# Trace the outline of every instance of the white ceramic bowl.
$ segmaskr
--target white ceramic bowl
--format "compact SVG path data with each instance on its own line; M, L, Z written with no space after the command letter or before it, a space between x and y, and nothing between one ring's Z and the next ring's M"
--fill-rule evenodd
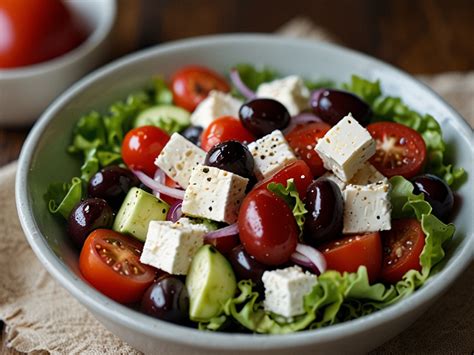
M444 135L453 152L454 161L468 170L472 177L472 161L471 129L459 115L432 91L408 75L375 59L332 45L300 40L258 35L225 35L186 40L155 47L121 59L86 77L57 99L41 117L28 138L21 154L16 187L17 205L22 225L33 250L50 273L76 298L92 312L106 327L136 348L149 353L184 350L186 354L196 353L205 354L239 353L252 354L269 351L273 354L359 353L367 351L385 342L408 326L419 316L443 293L470 262L472 257L472 188L472 178L458 192L463 198L463 206L456 218L457 233L447 248L446 263L440 273L433 276L422 288L406 299L388 308L365 317L321 329L285 335L250 335L204 332L156 320L112 301L98 292L81 279L77 265L77 252L68 243L63 226L48 213L41 196L51 181L66 181L78 172L78 162L67 156L65 149L69 141L71 129L80 115L94 108L102 109L132 90L143 86L154 73L168 75L185 64L203 64L225 73L234 64L244 62L269 65L284 74L296 73L307 77L320 76L345 82L354 73L371 79L380 78L384 92L403 97L409 105L422 112L429 112L438 118L443 128Z
M63 55L48 61L25 67L8 69L0 69L0 126L20 126L33 123L51 102L68 87L88 72L104 63L108 56L109 50L108 39L114 24L116 13L116 5L115 0L66 0L65 4L70 8L75 18L84 24L89 34L87 39L79 46Z

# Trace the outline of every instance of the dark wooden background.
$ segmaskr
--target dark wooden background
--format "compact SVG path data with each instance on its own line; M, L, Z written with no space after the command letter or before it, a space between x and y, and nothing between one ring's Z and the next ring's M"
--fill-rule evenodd
M458 71L474 70L474 0L289 0L119 0L120 12L114 44L114 57L148 46L167 41L200 35L227 32L272 32L296 16L305 16L334 35L341 44L379 58L414 74L429 74L447 71ZM0 128L0 167L17 158L22 144L30 128Z

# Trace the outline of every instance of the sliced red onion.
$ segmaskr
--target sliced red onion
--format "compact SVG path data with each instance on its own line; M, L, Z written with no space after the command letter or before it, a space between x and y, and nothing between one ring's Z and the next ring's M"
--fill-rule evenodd
M304 112L292 117L290 123L286 129L285 127L284 134L286 134L290 132L298 125L300 125L315 122L322 122L324 121L314 114L309 112Z
M256 93L246 86L246 85L241 79L239 73L237 69L233 68L230 73L230 77L233 84L236 88L244 97L248 99L252 99L256 97Z
M155 173L154 178L155 181L161 184L165 184L165 181L166 177L164 172L159 168L158 168ZM155 196L159 198L160 198L160 192L156 190L153 190L153 194L157 195Z
M235 235L239 233L238 227L238 223L234 223L234 224L218 229L214 231L209 232L204 236L204 240L207 241L219 238L224 237Z
M312 264L316 266L320 273L321 273L325 272L327 268L327 264L323 254L319 251L311 246L299 243L298 243L296 247L296 252L307 258ZM298 258L298 255L295 256Z
M305 256L295 251L290 257L290 260L296 264L305 267L309 269L316 274L320 274L319 269Z
M167 186L156 181L144 173L140 171L136 170L131 170L143 184L154 191L161 193L170 197L182 200L184 199L185 191L179 189L171 188Z
M171 205L166 217L167 221L176 222L182 217L183 213L181 208L182 206L182 201L180 200L175 202Z

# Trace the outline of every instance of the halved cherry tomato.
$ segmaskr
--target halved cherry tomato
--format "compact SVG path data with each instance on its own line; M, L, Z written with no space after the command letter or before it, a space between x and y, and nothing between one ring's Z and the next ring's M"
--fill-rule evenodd
M304 125L299 125L286 135L286 139L298 158L299 157L307 163L314 177L318 177L325 173L325 169L322 160L314 149L318 140L326 134L326 132L330 130L331 126L326 123L320 122L317 122Z
M244 127L239 119L231 116L223 116L213 121L203 132L201 136L201 148L206 151L208 151L214 146L219 143L230 140L235 140L244 143L253 142L255 139L251 133Z
M276 196L267 190L258 189L250 192L243 201L239 212L238 223L240 239L246 251L258 261L266 265L280 265L288 261L291 255L295 250L298 239L299 232L293 214L284 200Z
M121 303L132 303L140 300L146 290L151 284L155 277L155 269L140 262L140 257L143 245L138 241L120 234L114 231L106 229L97 229L90 234L85 242L80 255L79 264L79 268L84 278L98 290L107 296Z
M335 240L322 245L318 248L326 258L328 270L335 270L341 272L356 272L361 264L366 266L370 282L372 283L378 279L380 275L382 262L382 247L380 235L378 232L359 235L353 235L347 236L341 239Z
M414 130L404 125L392 122L378 122L366 126L369 132L376 141L376 152L370 161L382 174L389 178L396 175L400 175L406 178L411 178L418 174L422 169L426 160L426 145L421 135Z
M302 160L298 160L287 165L273 175L264 180L261 181L255 185L254 190L261 189L267 189L268 184L272 182L280 183L286 186L288 179L293 179L301 199L304 199L306 195L306 191L308 187L312 181L312 174L307 164Z
M86 37L85 29L79 26L63 1L57 0L1 0L0 5L0 68L10 68L31 65L57 57L73 49L82 43Z
M382 279L386 282L393 284L402 279L403 275L408 271L412 269L421 271L420 256L425 244L425 237L420 222L415 219L401 219L392 221L391 230L382 232L383 254Z
M124 161L130 168L143 171L149 176L153 176L157 168L154 163L155 160L171 137L169 135L159 128L154 126L141 126L128 132L125 137L122 144L122 156Z
M198 104L206 98L211 90L216 90L225 92L229 92L230 88L225 79L215 72L205 67L193 65L191 66L187 66L176 72L172 78L171 88L173 93L173 99L175 104L182 107L191 112L195 109Z

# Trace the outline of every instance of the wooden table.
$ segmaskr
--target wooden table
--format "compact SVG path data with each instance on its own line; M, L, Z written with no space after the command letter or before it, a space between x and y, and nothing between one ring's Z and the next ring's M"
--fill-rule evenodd
M413 74L426 73L434 73L456 70L474 70L474 47L473 43L474 27L474 2L470 0L357 0L302 0L298 1L278 0L263 0L258 2L250 0L202 0L198 2L191 0L170 1L164 0L120 0L121 13L118 20L117 33L114 43L115 57L134 50L158 43L181 38L213 33L232 32L271 32L294 17L303 15L309 18L316 24L327 29L331 33L343 44L354 49L365 52L402 68ZM30 127L13 129L0 127L0 166L17 159L23 142Z

